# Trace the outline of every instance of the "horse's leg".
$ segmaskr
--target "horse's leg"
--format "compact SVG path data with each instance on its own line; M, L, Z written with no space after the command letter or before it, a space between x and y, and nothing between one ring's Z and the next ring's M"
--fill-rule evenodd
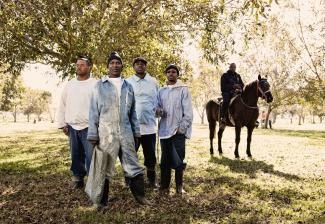
M218 151L220 155L223 153L222 150L221 142L223 133L226 127L226 125L224 124L219 123L218 138Z
M246 152L248 157L250 158L252 157L250 149L250 146L252 137L252 133L254 129L254 127L247 127L247 147Z
M240 139L241 129L241 125L237 125L236 123L235 130L236 136L235 140L236 144L235 149L235 157L238 158L239 158L238 145L239 147Z
M210 154L213 155L214 153L213 144L213 140L215 135L216 121L213 121L209 122L210 140Z

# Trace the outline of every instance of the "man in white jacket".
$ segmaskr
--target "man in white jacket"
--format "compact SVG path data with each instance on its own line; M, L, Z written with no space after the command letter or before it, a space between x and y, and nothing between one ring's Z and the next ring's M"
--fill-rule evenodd
M63 130L64 134L69 136L71 156L72 161L71 168L73 179L74 188L84 188L84 177L88 173L91 161L93 148L92 144L87 140L89 108L91 95L93 89L97 81L93 78L90 77L92 65L91 59L87 57L78 57L76 64L76 73L77 77L68 82L63 91L59 107L58 118L58 128Z

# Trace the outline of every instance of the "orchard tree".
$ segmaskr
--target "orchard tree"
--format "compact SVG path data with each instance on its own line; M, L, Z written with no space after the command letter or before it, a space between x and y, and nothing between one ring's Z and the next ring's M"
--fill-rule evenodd
M201 61L199 67L199 75L190 82L190 87L193 105L199 116L201 120L201 124L204 124L204 118L206 113L205 108L206 103L210 100L216 99L220 94L220 83L221 71L207 62Z
M15 123L17 120L17 115L25 89L22 83L21 77L17 75L7 74L5 74L2 88L1 92L1 96L0 109L3 111L11 111L13 115L14 121Z
M208 59L215 58L214 54L221 55L222 51L210 47L207 43L215 44L220 41L227 43L228 30L230 26L226 21L243 21L244 16L248 26L251 20L256 21L250 14L252 9L255 16L264 15L272 0L245 0L240 2L219 0L204 1L198 0L184 0L176 1L168 0L158 1L130 0L110 1L102 0L84 1L80 0L70 1L63 0L53 1L47 0L23 1L2 0L0 4L0 48L2 59L1 63L9 64L9 70L21 70L28 63L38 62L51 65L63 77L74 76L74 63L77 55L82 54L90 55L94 62L93 73L99 75L106 71L106 60L108 52L115 50L119 52L126 63L125 73L131 72L130 64L133 58L140 55L146 57L149 62L147 70L160 80L164 80L163 73L166 65L172 62L176 62L184 69L188 68L187 61L181 60L182 44L186 33L203 36L201 41ZM221 32L221 38L217 39L213 36Z

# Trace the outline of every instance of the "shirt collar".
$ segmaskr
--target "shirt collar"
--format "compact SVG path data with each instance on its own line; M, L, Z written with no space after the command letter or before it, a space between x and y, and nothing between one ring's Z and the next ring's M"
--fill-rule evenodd
M146 73L143 79L147 81L149 80L149 76L151 76L147 73ZM137 82L141 80L141 78L139 78L135 73L134 78L136 82Z
M108 82L110 82L109 77L106 75L105 77L104 75L101 79L101 80L103 83L107 81ZM124 78L124 77L121 75L120 77L123 82Z

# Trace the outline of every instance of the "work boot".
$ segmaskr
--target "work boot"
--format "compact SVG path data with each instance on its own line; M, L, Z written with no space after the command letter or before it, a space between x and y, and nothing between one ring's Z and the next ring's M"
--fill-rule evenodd
M176 170L175 173L176 190L176 192L177 194L181 194L186 193L183 188L183 176L184 170Z
M72 187L75 189L80 189L84 188L84 182L83 178L75 176L71 179L73 179L72 183Z
M171 179L171 169L169 168L161 168L161 175L160 190L162 191L166 191L168 194L170 185Z
M101 199L100 204L104 206L107 206L108 202L109 186L109 180L105 178L103 189L103 194Z
M140 174L135 177L130 179L130 189L135 199L139 204L144 205L150 205L150 202L145 198L144 185L144 179L142 174Z
M125 183L125 187L128 188L129 188L130 184L130 178L124 177Z
M158 186L156 182L156 173L154 169L152 170L148 169L147 171L147 175L148 183L149 187L153 188L157 188Z

